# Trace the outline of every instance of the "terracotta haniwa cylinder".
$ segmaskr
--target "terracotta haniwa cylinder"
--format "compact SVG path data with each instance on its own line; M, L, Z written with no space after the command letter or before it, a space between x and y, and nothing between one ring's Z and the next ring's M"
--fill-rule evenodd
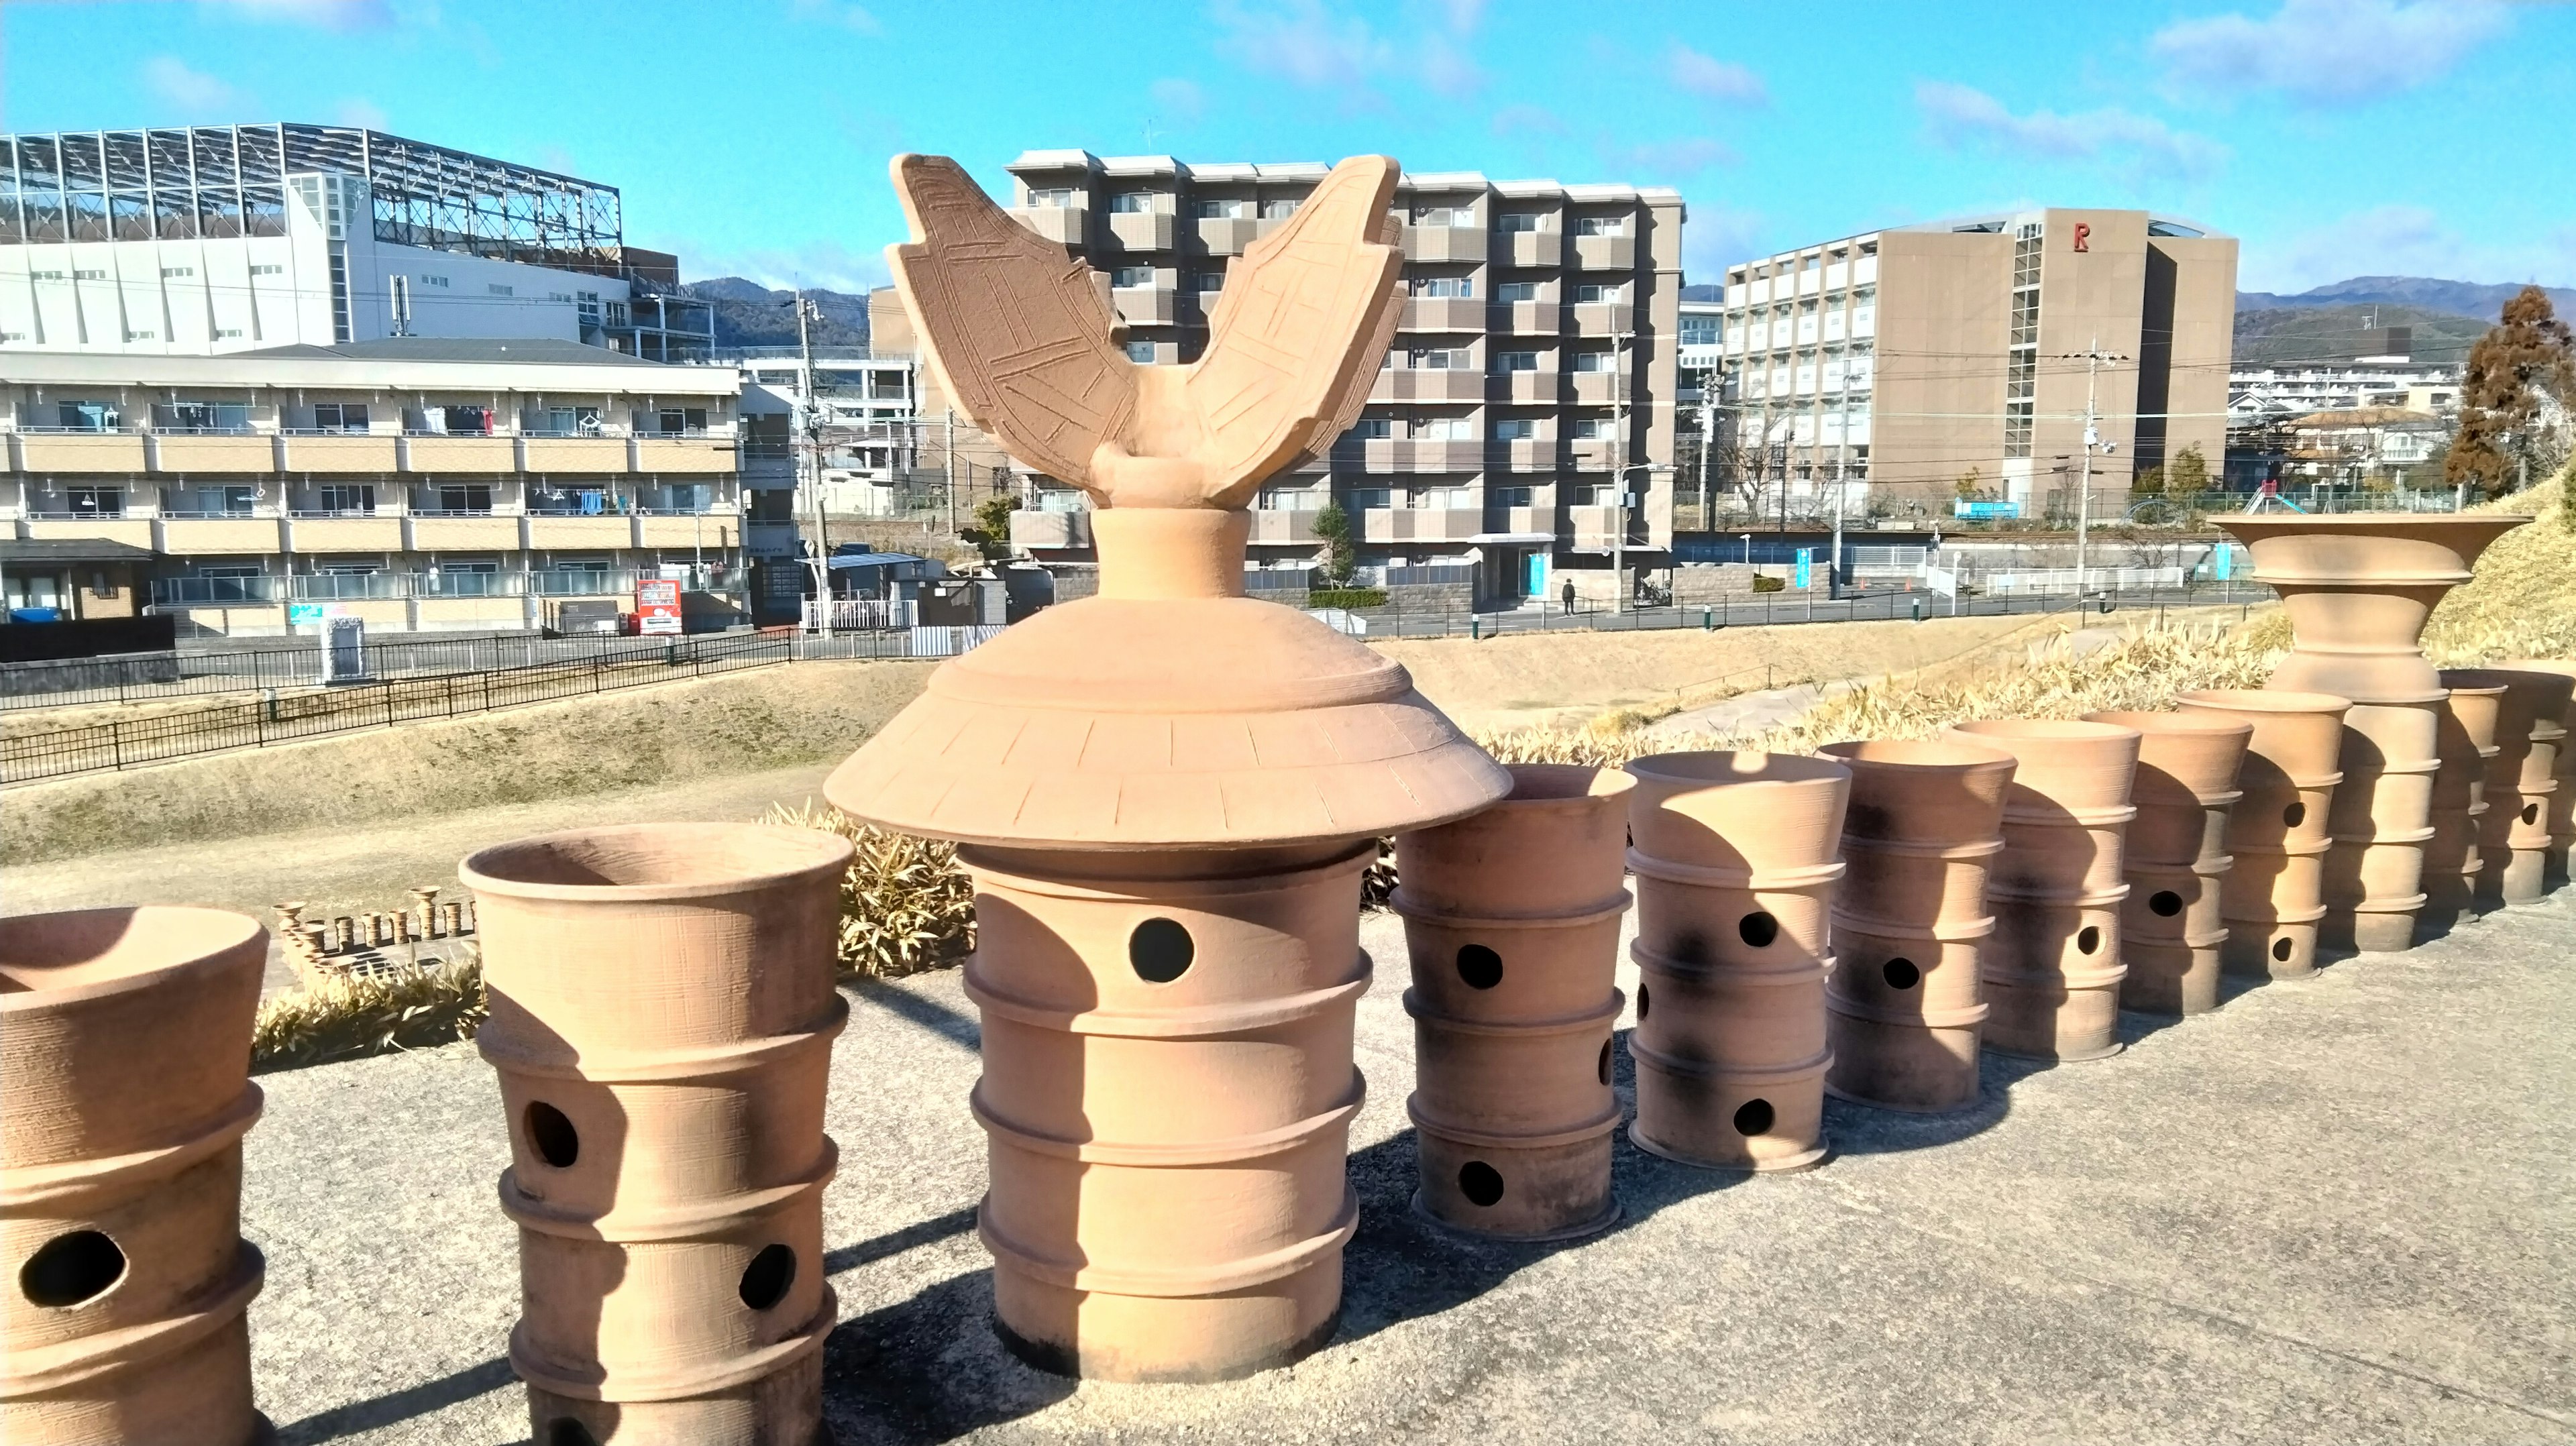
M1850 769L1851 785L1840 848L1847 871L1838 885L1830 919L1834 968L1826 987L1830 1059L1827 1092L1857 1102L1909 1112L1938 1113L1969 1107L1979 1098L1979 1048L1986 1007L1979 973L1982 947L1996 926L1985 904L1987 873L2003 846L2000 812L2016 762L2009 754L1956 741L1879 741L1834 742L1819 751Z
M559 832L490 847L465 859L459 877L477 896L489 1015L476 1044L499 1074L513 1158L499 1180L500 1205L520 1229L523 1314L510 1340L510 1363L527 1386L535 1440L605 1446L802 1446L820 1433L821 1344L838 1317L822 1258L821 1195L838 1162L822 1123L831 1042L846 1021L847 1004L834 988L839 889L852 847L831 833L763 825L657 824Z
M2433 607L2450 588L2468 580L2475 560L2494 539L2531 519L2497 515L2348 514L2336 516L2252 514L2215 519L2249 544L2257 580L2274 586L2294 627L2294 648L2265 686L2272 690L2325 692L2351 700L2330 830L2320 937L2330 947L2383 951L2411 948L2423 894L2424 851L2431 839L2430 798L2438 763L2436 708L2445 695L2435 670L2419 648L2420 635Z
M146 906L0 918L0 1250L6 1250L9 1286L0 1315L0 1439L32 1446L244 1446L268 1433L253 1404L246 1308L263 1284L262 1255L240 1236L241 1140L261 1114L262 1094L246 1077L268 935L252 918L208 909Z
M1614 984L1618 935L1630 899L1622 884L1630 775L1580 766L1512 764L1513 792L1505 800L1462 821L1397 837L1400 882L1390 904L1405 920L1413 983L1403 998L1416 1030L1416 1089L1407 1107L1416 1129L1420 1187L1415 1206L1444 1225L1505 1239L1563 1239L1599 1230L1617 1217L1611 1186L1611 1137L1621 1117L1611 1085L1613 1033L1625 1000Z
M2418 928L2436 932L2447 931L2474 914L2476 884L2482 871L2481 820L2486 813L2485 782L2488 763L2499 751L2496 735L2506 688L2505 677L2487 670L2445 670L2439 675L2449 693L2439 710L2438 766L2429 817L2434 837L2427 843L2424 887L2428 898Z
M2556 788L2551 792L2548 813L2550 841L2544 852L2544 884L2551 889L2568 883L2571 848L2576 848L2576 736L2560 740L2555 761ZM2518 659L2499 665L2517 671L2548 672L2576 678L2576 659ZM2576 701L2572 701L2568 711L2559 720L2561 727L2576 735Z
M2477 889L2479 902L2489 907L2539 903L2546 891L2546 863L2553 798L2559 787L2557 760L2567 734L2558 720L2565 715L2576 676L2506 667L2494 672L2507 685L2497 724L2498 753L2489 760L2484 793L2489 808L2480 820L2482 863Z
M1644 757L1626 766L1638 781L1629 812L1638 919L1632 954L1642 973L1630 1050L1636 1066L1636 1116L1630 1136L1642 1148L1694 1166L1767 1172L1808 1168L1827 1153L1822 1117L1823 1084L1830 1062L1824 1001L1833 890L1845 867L1836 856L1849 794L1850 772L1837 760L1746 752L1701 752Z
M2131 891L2122 904L2122 1006L2145 1013L2189 1016L2218 1006L2222 946L2229 932L2222 914L2223 881L2234 865L2226 846L2232 807L2243 795L2236 782L2253 732L2251 723L2203 713L2113 711L2087 714L2085 720L2135 728L2141 733L2140 754L2132 789L2133 817L2124 844L2124 876Z
M2349 700L2329 694L2267 690L2224 689L2183 692L2175 698L2181 713L2219 716L2248 723L2253 729L2239 776L2240 797L2231 807L2225 846L2234 863L2222 880L2220 910L2228 935L2221 947L2222 971L2278 980L2306 978L2315 974L2319 924L2326 912L2323 900L2324 861L2332 845L2328 831Z
M2009 752L2018 763L2001 815L2005 847L1996 860L1987 896L1999 925L1981 964L1988 1014L1984 1047L2006 1054L2068 1062L2101 1058L2117 1052L2122 903L2127 897L2122 842L2134 809L2129 800L2141 740L2137 729L2102 723L2015 719L1954 724L1943 737Z

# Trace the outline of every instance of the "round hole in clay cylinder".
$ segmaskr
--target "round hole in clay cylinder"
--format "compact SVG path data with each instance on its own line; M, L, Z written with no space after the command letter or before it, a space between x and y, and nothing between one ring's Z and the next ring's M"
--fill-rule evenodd
M57 1236L36 1251L20 1270L20 1290L31 1303L42 1308L66 1308L79 1305L107 1292L124 1275L128 1260L119 1246L108 1236L96 1230L80 1230Z
M2273 944L2270 951L2274 959L2280 961L2288 961L2293 953L2293 942L2288 938L2284 937L2276 940Z
M2537 823L2541 813L2541 807L2537 802L2526 805L2521 811L2519 816L2522 822L2526 824Z
M1492 1166L1481 1161L1470 1161L1461 1167L1458 1178L1461 1193L1472 1203L1480 1207L1491 1207L1502 1199L1505 1190L1503 1178Z
M1779 927L1776 918L1766 911L1756 911L1741 917L1738 927L1739 936L1747 946L1757 948L1767 947L1778 937Z
M2180 913L2184 907L2182 898L2177 892L2169 890L2157 891L2149 897L2148 906L2153 913L2161 917L2172 917Z
M793 1249L785 1244L772 1244L761 1250L746 1269L740 1281L739 1293L744 1305L755 1311L766 1311L784 1300L796 1277L797 1263Z
M1637 998L1637 1018L1641 1023L1647 1016L1650 1005L1648 986L1641 982L1638 989Z
M1772 1128L1775 1118L1774 1108L1767 1100L1756 1098L1743 1103L1734 1114L1732 1123L1740 1134L1749 1138L1765 1134Z
M2089 956L2097 952L2101 942L2101 930L2096 926L2087 925L2080 929L2076 937L2076 942L2079 953Z
M577 1161L579 1153L579 1134L567 1116L555 1106L539 1101L528 1104L523 1116L524 1127L530 1145L545 1164L558 1169L569 1168Z
M598 1446L597 1440L579 1421L569 1418L559 1418L550 1424L546 1438L546 1446Z
M1883 977L1890 988L1898 990L1910 989L1920 982L1921 970L1910 960L1899 956L1887 960L1882 969Z
M1470 944L1461 947L1456 956L1456 966L1461 980L1473 989L1488 990L1499 984L1503 973L1503 963L1496 951L1484 945Z
M2282 817L2285 827L2297 828L2304 820L2305 812L2304 803L2294 801L2285 807Z
M1597 1068L1599 1082L1605 1086L1610 1084L1613 1053L1613 1041L1605 1039L1599 1054Z
M1154 917L1142 923L1130 934L1129 953L1132 967L1140 978L1152 983L1168 983L1180 978L1194 959L1194 944L1186 928L1175 920Z

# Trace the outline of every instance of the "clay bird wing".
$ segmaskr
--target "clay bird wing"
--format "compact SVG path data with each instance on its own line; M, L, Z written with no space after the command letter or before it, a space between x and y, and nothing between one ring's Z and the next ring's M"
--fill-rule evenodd
M1242 506L1261 480L1327 447L1351 423L1369 393L1400 313L1401 253L1389 209L1400 169L1389 157L1367 156L1344 160L1319 184L1288 223L1250 246L1231 273L1210 319L1210 339L1184 390L1204 429L1196 452L1206 468L1209 499L1216 506Z
M915 241L886 248L893 280L920 333L920 343L945 393L968 421L991 436L1024 466L1086 488L1095 447L1126 432L1138 404L1134 366L1112 343L1113 318L1086 264L1013 220L950 158L909 154L895 157L890 171Z

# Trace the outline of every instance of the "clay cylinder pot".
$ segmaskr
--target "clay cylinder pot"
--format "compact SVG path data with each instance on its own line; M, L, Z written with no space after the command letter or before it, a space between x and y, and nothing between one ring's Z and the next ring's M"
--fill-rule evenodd
M262 1094L246 1077L268 935L252 918L208 909L145 906L0 918L0 1243L8 1269L5 1305L0 1305L0 1441L36 1443L116 1443L120 1446L242 1446L267 1434L254 1407L245 1310L264 1280L261 1253L240 1237L241 1140L261 1114Z
M2220 912L2229 936L2221 945L2222 970L2258 978L2295 979L2314 975L2320 921L2324 918L2323 883L2333 797L2342 775L2337 765L2343 746L2343 718L2351 703L2338 695L2273 690L2222 689L2185 692L2175 698L2181 714L2225 717L2253 727L2239 775L2240 798L2231 806L2225 847L2234 864L2221 881Z
M2479 840L2480 820L2489 809L2484 797L2487 762L2499 752L2496 735L2506 684L2502 677L2484 670L2444 670L2439 676L2450 693L2438 710L2437 769L2429 818L2434 836L2427 842L2424 885L2427 901L2418 927L2446 932L2472 915L2482 856Z
M2425 897L2422 886L2425 851L2433 835L2430 816L2434 779L2439 769L2438 744L2442 695L2391 703L2356 701L2344 716L2344 737L2337 763L2343 776L2336 788L2329 817L2330 846L2324 865L2323 896L2327 911L2320 927L2320 941L2328 947L2381 953L2409 948Z
M2234 863L2226 848L2232 807L2244 795L2236 785L2253 729L2249 722L2206 713L2116 711L2087 714L2085 720L2135 728L2141 733L2140 754L2132 789L2133 817L2124 844L2124 877L2131 891L2122 904L2122 1006L2146 1013L2189 1016L2218 1006L2222 946L2229 933L2222 914L2223 881Z
M2550 795L2547 811L2549 842L2544 851L2544 886L2552 888L2568 883L2571 848L2576 848L2576 736L2559 740L2555 762L2556 786ZM2520 671L2555 673L2576 679L2576 659L2519 659L2499 665L2505 668ZM2572 702L2568 710L2559 720L2561 727L2576 735L2576 702Z
M2129 891L2124 879L2123 842L2134 808L2129 801L2140 745L2139 730L2110 724L2037 720L1987 720L1954 725L1943 737L2010 753L2018 763L2002 812L2003 851L1997 856L1987 895L1999 925L1980 962L1988 1013L1984 1047L2007 1054L2066 1062L2101 1058L2117 1052L2121 906Z
M1824 1158L1823 1083L1829 1064L1823 989L1830 967L1828 914L1843 865L1836 857L1850 789L1850 771L1835 760L1750 752L1700 752L1648 757L1628 764L1639 785L1630 796L1631 867L1639 903L1633 957L1642 972L1630 1050L1636 1065L1637 1112L1630 1136L1641 1148L1694 1166L1766 1172L1806 1168Z
M1360 877L1376 845L1343 843L1286 849L1096 852L960 848L977 888L978 947L966 967L965 990L981 1009L984 1071L972 1103L990 1144L990 1185L979 1227L995 1262L996 1315L1005 1343L1025 1360L1055 1372L1122 1381L1224 1380L1291 1362L1329 1338L1340 1303L1342 1249L1358 1218L1345 1173L1348 1127L1363 1098L1352 1046L1356 1002L1371 978L1357 939Z
M1982 944L1995 928L1984 899L1989 866L2003 847L2000 811L2015 764L2011 755L1955 741L1834 742L1819 751L1851 770L1849 801L1840 846L1847 871L1838 885L1830 919L1834 969L1827 984L1828 1040L1832 1056L1826 1079L1827 1092L1862 1103L1909 1112L1938 1113L1969 1107L1978 1100L1980 1031L1987 1012L1979 974Z
M1400 883L1389 903L1405 920L1413 983L1403 998L1416 1032L1416 1089L1407 1106L1417 1132L1418 1210L1452 1228L1514 1240L1563 1239L1599 1230L1618 1215L1611 1187L1611 1138L1621 1116L1610 1084L1614 1029L1625 1000L1614 984L1619 930L1630 899L1622 884L1629 775L1586 766L1512 765L1513 790L1504 800L1458 822L1397 836Z
M2489 907L2539 903L2546 890L2546 855L2551 839L2551 808L2559 787L2557 759L2567 734L2559 720L2566 714L2576 675L2504 667L2492 674L2506 685L2497 725L2498 753L2488 761L2484 798L2489 807L2480 820L2482 867L2477 886L2478 900Z
M494 846L466 858L459 877L478 896L489 1015L476 1044L499 1074L513 1157L498 1183L501 1208L519 1227L524 1311L510 1340L510 1363L527 1386L535 1440L645 1446L813 1442L820 1431L821 1344L838 1317L822 1256L821 1197L838 1157L822 1126L830 1048L848 1010L834 986L839 890L852 847L831 833L763 825L659 824L561 832Z

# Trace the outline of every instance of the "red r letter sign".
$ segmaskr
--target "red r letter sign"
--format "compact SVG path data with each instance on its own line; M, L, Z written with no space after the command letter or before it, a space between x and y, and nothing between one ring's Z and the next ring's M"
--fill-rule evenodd
M2074 224L2072 251L2080 253L2088 252L2089 248L2088 244L2090 229L2089 223L2078 223Z

